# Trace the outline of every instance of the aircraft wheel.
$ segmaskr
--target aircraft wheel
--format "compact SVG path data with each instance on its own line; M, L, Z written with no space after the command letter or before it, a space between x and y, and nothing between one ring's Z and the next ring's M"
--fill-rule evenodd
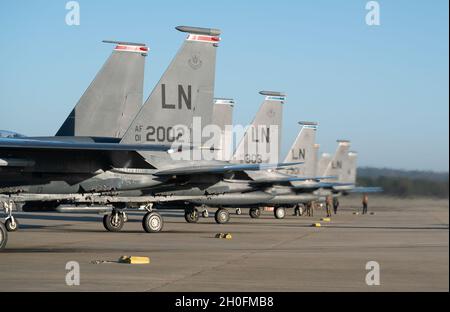
M281 207L277 207L279 208L275 208L274 213L275 218L279 219L283 219L285 217L286 213L285 208Z
M241 215L242 213L241 208L237 208L236 211L236 215Z
M249 212L250 217L253 218L259 218L261 214L261 210L258 208L251 208Z
M121 230L124 224L124 218L122 213L116 212L117 213L112 213L104 216L103 219L103 224L106 230L110 232L117 232Z
M202 211L202 217L204 218L208 218L209 217L209 213L207 209L206 209Z
M8 232L5 226L1 221L0 223L0 250L4 249L6 246L8 238Z
M200 215L199 214L198 210L195 208L191 208L193 209L186 209L185 212L185 218L186 222L191 223L197 223L199 220Z
M228 210L224 209L225 208L221 208L217 210L215 214L215 219L216 223L221 224L227 223L228 222L230 218L230 214L229 214Z
M19 226L18 220L13 217L9 217L5 222L5 226L7 231L9 232L13 232L18 230Z
M145 214L142 223L144 230L148 233L154 233L161 232L163 228L164 222L162 216L157 212L153 211Z

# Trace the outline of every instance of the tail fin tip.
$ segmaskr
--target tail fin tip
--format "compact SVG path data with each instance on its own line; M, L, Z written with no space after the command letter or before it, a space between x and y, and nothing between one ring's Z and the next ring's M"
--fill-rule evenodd
M266 96L271 96L282 97L286 97L286 94L282 92L272 91L260 91L259 94Z
M147 45L144 43L139 43L123 41L106 40L102 40L103 43L116 44L123 45L127 45L140 46L144 47Z
M197 27L187 26L178 26L174 28L181 32L183 32L191 34L203 35L212 36L218 36L221 34L221 30L220 29L208 28Z
M299 121L298 124L302 126L318 126L318 122L304 121Z

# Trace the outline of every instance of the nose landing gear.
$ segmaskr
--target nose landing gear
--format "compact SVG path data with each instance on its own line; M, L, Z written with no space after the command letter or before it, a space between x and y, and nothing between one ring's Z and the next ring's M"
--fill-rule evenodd
M110 232L119 232L122 228L124 224L126 219L127 219L125 213L120 211L114 210L111 214L105 215L103 218L103 224L106 230Z
M19 224L17 219L13 216L12 211L13 213L13 208L16 204L12 201L8 201L10 202L4 202L3 204L5 212L7 215L4 226L8 232L13 232L18 230L19 228Z

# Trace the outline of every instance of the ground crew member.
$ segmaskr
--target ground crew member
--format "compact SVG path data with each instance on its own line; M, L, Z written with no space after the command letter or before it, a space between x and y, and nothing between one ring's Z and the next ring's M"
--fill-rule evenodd
M368 196L367 194L363 194L362 202L363 206L363 212L361 213L366 214L367 214L368 206Z
M326 198L326 209L327 217L331 217L331 207L333 204L333 197L332 195L328 195Z
M314 202L309 202L306 204L307 216L312 217L314 213L313 214Z
M333 201L333 206L334 214L337 214L337 211L339 207L339 200L336 198L334 198Z

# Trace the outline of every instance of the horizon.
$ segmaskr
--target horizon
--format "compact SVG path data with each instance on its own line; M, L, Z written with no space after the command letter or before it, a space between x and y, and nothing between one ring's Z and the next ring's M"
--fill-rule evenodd
M9 48L0 49L2 70L0 74L0 128L30 136L54 135L111 52L112 46L100 42L105 39L145 42L151 47L146 62L144 92L144 101L182 43L184 35L174 30L174 26L185 25L219 28L223 31L217 61L215 97L232 97L235 101L234 124L246 125L251 122L262 100L258 92L264 89L287 92L284 114L281 151L284 156L299 131L297 121L302 120L318 121L317 141L321 146L321 152L335 153L337 139L344 138L352 140L352 148L359 153L358 167L391 168L395 170L449 172L448 21L448 1L440 0L432 4L414 1L380 1L381 26L368 26L365 22L367 1L356 0L343 2L306 1L302 2L279 1L275 4L269 1L234 3L192 1L189 5L181 1L169 1L158 5L136 0L121 3L112 1L80 1L80 26L65 25L66 1L34 2L8 0L0 3L0 38Z

